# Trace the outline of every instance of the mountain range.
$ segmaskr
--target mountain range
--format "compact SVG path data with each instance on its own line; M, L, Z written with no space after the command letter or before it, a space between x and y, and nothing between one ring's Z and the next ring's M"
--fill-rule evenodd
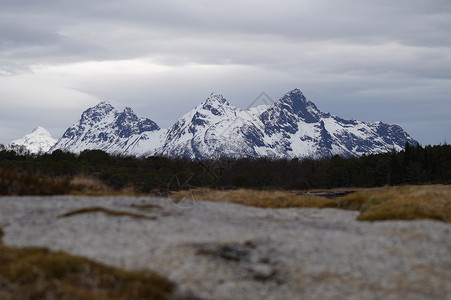
M417 144L400 126L387 124L380 122L364 122L352 119L347 120L319 110L314 103L308 100L299 89L294 89L272 104L243 109L236 108L221 95L213 93L202 103L180 118L170 127L163 129L150 119L138 117L128 106L121 112L107 102L102 102L84 111L78 121L66 130L62 137L49 149L50 152L59 149L76 153L89 149L100 149L112 154L143 156L160 155L174 157L185 157L191 159L200 159L226 157L236 158L241 157L300 158L305 157L318 158L336 155L348 157L388 152L394 150L400 151L407 143Z

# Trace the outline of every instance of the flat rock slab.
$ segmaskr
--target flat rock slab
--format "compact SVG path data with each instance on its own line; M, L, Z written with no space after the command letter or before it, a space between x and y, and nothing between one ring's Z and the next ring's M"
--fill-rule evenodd
M358 212L330 209L263 209L222 202L194 201L177 204L170 200L141 197L104 197L55 196L51 197L0 197L0 226L5 231L4 244L16 246L43 246L87 257L105 263L127 269L152 269L176 282L178 286L176 297L180 299L451 299L451 224L428 220L412 221L359 222L355 220ZM63 215L81 209L79 213Z

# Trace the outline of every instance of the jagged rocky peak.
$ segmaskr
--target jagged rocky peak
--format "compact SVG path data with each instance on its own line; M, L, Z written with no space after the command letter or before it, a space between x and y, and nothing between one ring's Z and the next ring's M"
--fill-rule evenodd
M310 123L318 122L321 116L320 112L314 103L306 99L300 89L296 88L291 91L285 94L275 105L279 107L283 110L290 113L302 118L305 122Z
M119 137L126 137L130 136L134 134L139 134L146 131L150 131L159 130L160 128L156 123L151 120L147 118L139 118L134 112L131 108L127 107L123 111L123 112L118 114L116 118L115 125L118 131Z
M273 104L258 117L265 125L265 132L270 135L281 131L293 134L299 129L298 125L300 121L307 123L316 123L320 121L322 114L316 107L314 103L306 99L302 92L297 88L296 88L286 94Z
M188 125L189 129L189 132L195 132L197 131L196 127L199 126L203 127L208 125L214 124L222 120L237 116L236 115L236 107L232 106L221 94L212 93L206 100L197 106L191 111L178 120L168 131L173 131L174 128L178 129L183 128Z
M110 113L117 114L118 112L109 102L103 101L99 103L96 106L89 108L82 113L81 120L82 124L85 121L90 121L94 123L101 121L104 117L110 114Z
M162 129L153 121L147 118L140 118L138 123L140 131L140 133L147 131L154 131Z
M213 91L207 99L206 99L204 103L212 104L216 103L229 104L227 100L224 98L222 94L218 94L214 92Z
M129 107L125 107L123 111L123 115L124 114L132 116L136 116L133 110L131 110L133 109Z
M114 123L113 127L117 129L118 133L118 134L121 138L130 136L130 135L134 134L139 133L138 123L139 121L138 117L136 116L131 108L126 107L123 112L118 114Z
M123 151L128 143L128 139L135 137L143 132L159 130L159 126L151 120L146 118L140 118L135 114L131 108L127 107L121 112L108 102L103 101L83 112L79 121L69 128L66 131L60 139L50 151L58 149L70 149L74 152L80 152L87 149L98 149L107 150L114 153Z
M118 126L129 126L130 124L137 123L139 120L138 116L134 113L132 109L128 107L126 107L123 111L123 112L118 114L116 120L115 124Z
M125 107L122 112L118 111L110 102L103 101L83 112L80 122L82 124L87 123L91 124L100 123L110 124L111 128L116 128L120 137L125 137L134 134L139 134L145 131L152 131L161 129L155 122L147 118L139 118L130 107Z
M213 115L217 116L221 116L228 115L231 113L234 114L236 108L227 101L221 94L211 93L211 95L201 104L201 108L205 110L210 111Z
M103 110L107 112L108 112L115 109L113 105L110 102L106 101L102 101L93 107L91 108L94 109L99 110Z

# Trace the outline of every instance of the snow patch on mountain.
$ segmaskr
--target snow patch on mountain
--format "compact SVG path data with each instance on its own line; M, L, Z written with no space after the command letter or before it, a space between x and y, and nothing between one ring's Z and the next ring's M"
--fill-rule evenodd
M44 128L40 126L35 127L32 132L33 133L28 134L21 138L13 141L8 144L6 148L12 150L14 150L22 147L22 148L26 149L29 153L34 154L44 153L48 151L57 141L56 139L52 138L51 134Z

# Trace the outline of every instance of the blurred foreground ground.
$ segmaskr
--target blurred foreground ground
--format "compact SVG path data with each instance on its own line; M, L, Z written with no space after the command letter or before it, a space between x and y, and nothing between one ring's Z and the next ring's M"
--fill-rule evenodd
M42 246L83 256L118 267L132 270L151 269L173 280L178 288L175 297L186 299L434 299L451 299L451 223L429 220L364 222L355 220L359 212L327 208L323 209L309 208L266 209L223 202L198 201L188 197L182 202L144 197L108 196L95 197L79 196L54 196L50 197L0 197L0 227L4 230L3 244L14 246Z

